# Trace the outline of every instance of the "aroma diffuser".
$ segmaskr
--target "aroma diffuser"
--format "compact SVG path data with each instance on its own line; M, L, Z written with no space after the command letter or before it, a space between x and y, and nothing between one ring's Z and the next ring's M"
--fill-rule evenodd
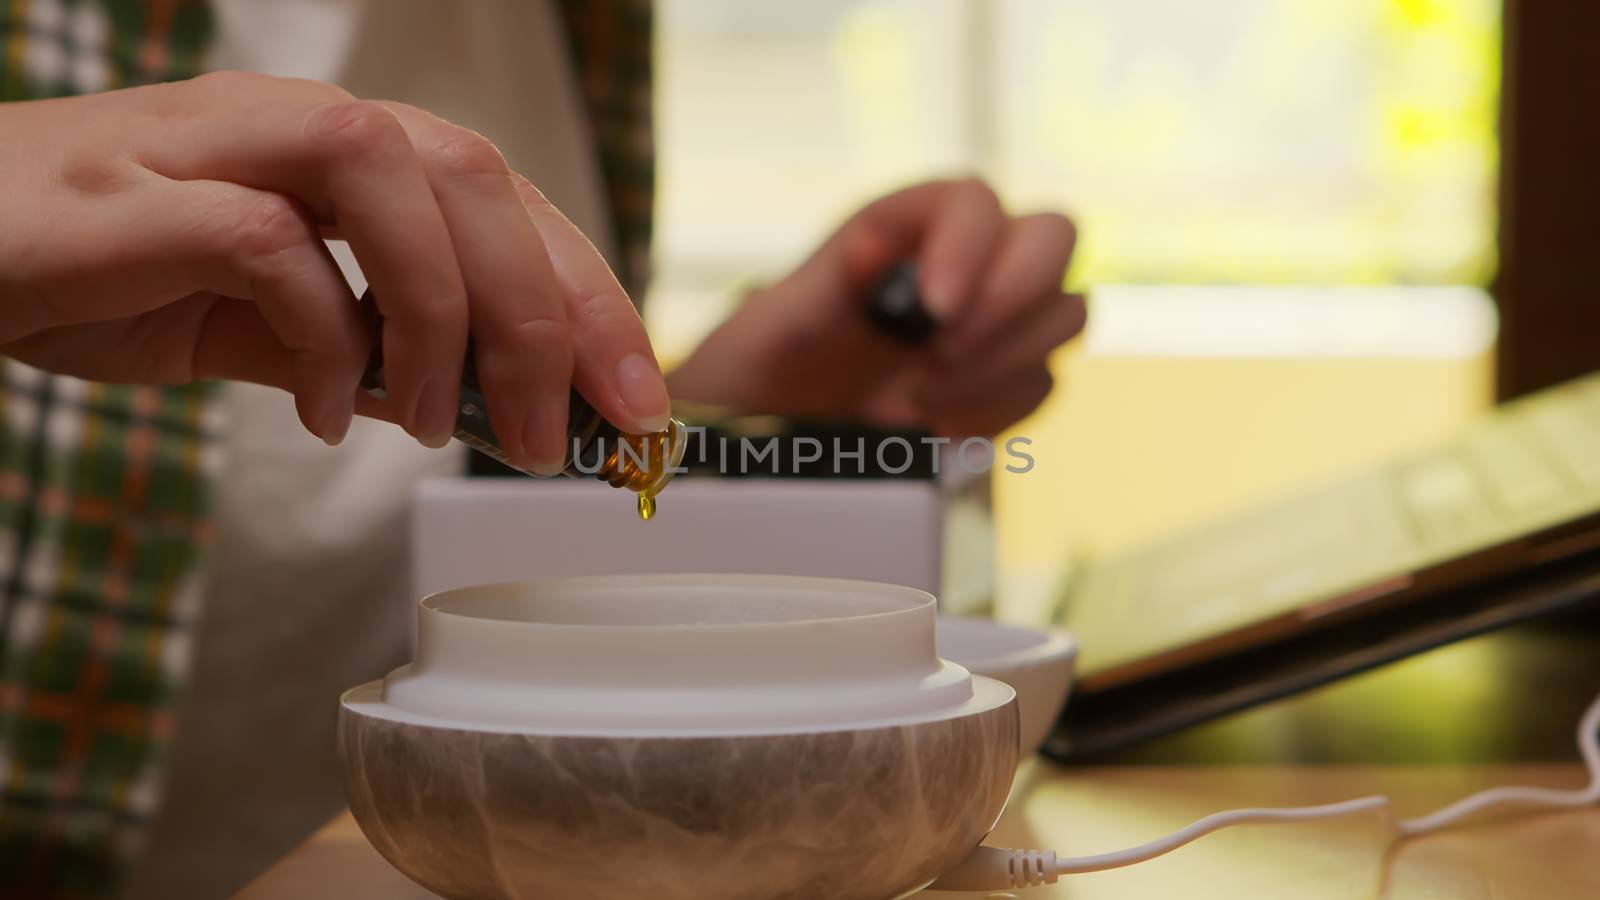
M350 808L370 842L403 873L446 898L815 898L887 900L919 890L970 854L999 818L1018 758L1018 721L1012 688L937 658L933 597L908 587L800 577L679 575L547 580L447 591L422 601L416 660L382 680L351 689L341 700L339 742Z

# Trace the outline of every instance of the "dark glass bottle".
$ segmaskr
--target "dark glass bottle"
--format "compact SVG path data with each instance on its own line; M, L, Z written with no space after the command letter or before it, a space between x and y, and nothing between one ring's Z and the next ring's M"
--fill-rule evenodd
M562 474L574 478L595 478L618 488L625 488L638 495L640 515L647 519L654 513L654 498L671 479L683 457L687 434L683 423L673 418L666 430L642 435L624 433L605 419L574 389L570 393L565 462ZM489 418L488 409L477 374L472 344L470 339L462 371L453 437L500 463L515 468L500 447ZM375 344L361 382L362 388L377 398L385 397L383 352L380 340ZM370 289L361 297L361 307L374 323L382 323Z
M651 518L655 508L654 498L680 469L692 431L675 417L664 431L641 435L623 433L605 419L574 389L570 396L565 466L562 474L576 478L595 478L637 494L640 517ZM924 306L914 261L904 260L888 268L869 289L863 310L867 320L879 334L912 347L931 341L940 326ZM462 374L455 426L452 436L496 462L526 474L534 474L513 466L503 453L491 425L470 342ZM376 342L362 381L362 387L374 396L384 396L382 342ZM376 329L381 323L381 316L369 288L359 303ZM704 447L711 435L723 432L714 426L701 426L701 463L705 463ZM714 416L706 421L725 420L732 432L745 431L728 416ZM927 459L918 459L915 467L919 473L928 467Z

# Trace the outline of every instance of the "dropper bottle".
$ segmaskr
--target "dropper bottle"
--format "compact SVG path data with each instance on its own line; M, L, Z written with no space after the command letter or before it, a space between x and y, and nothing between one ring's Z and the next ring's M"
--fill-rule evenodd
M680 420L670 419L667 429L642 435L625 433L605 419L575 389L570 392L566 447L562 475L574 478L593 478L636 493L639 518L649 520L656 511L656 497L672 478L681 463L687 443L687 429ZM487 405L476 370L474 349L470 337L461 376L453 438L499 462L530 475L536 474L513 464L502 450L490 422ZM384 364L381 341L376 342L361 381L362 388L377 398L385 397ZM361 298L360 305L374 324L382 321L370 289Z
M636 493L639 518L649 521L656 512L656 497L680 469L689 440L689 429L677 418L670 419L666 430L641 435L622 432L604 418L574 389L570 395L566 452L562 474L574 478L593 478ZM916 263L904 259L883 272L869 290L864 312L869 323L881 334L911 347L926 344L938 330L938 322L928 313L919 289ZM472 342L469 338L461 379L453 437L502 464L532 476L537 474L513 465L502 450L489 420L488 409L477 374ZM385 395L382 347L377 341L360 385L379 399ZM383 320L369 287L359 302L365 314L377 329Z

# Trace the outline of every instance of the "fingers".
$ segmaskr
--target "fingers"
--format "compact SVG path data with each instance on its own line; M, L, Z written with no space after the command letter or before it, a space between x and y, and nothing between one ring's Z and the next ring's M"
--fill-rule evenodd
M937 432L949 437L992 436L1001 433L1025 418L1040 406L1052 390L1054 381L1048 369L1036 367L997 381L991 381L964 394L941 396L930 417Z
M628 431L657 432L667 427L671 409L664 379L637 311L605 262L585 236L528 181L518 176L514 179L527 209L547 248L566 303L571 339L577 361L575 375L578 391L609 421Z
M1086 321L1086 305L1082 294L1054 294L1042 297L1004 328L997 331L990 340L973 348L945 366L946 374L943 383L953 393L971 391L974 386L1008 378L1021 371L1045 366L1052 354L1082 331Z
M545 475L558 474L563 468L573 357L563 291L552 266L551 255L517 189L503 156L486 138L412 107L385 104L399 119L416 148L446 224L470 302L468 317L475 345L477 375L488 402L492 424L503 449L514 464Z
M318 223L336 223L360 262L385 316L383 335L387 385L398 420L412 435L432 446L442 446L452 430L468 325L466 291L450 232L418 153L395 114L377 103L316 99L275 99L173 122L144 153L146 164L171 179L225 181L295 197Z
M894 261L912 255L918 260L920 284L930 313L944 322L954 319L972 302L989 261L1006 232L1007 219L993 190L979 178L924 183L892 193L866 206L839 230L834 250L844 257L846 270L857 294Z
M1068 293L1044 296L1035 308L1020 318L1014 328L998 333L994 339L993 349L980 355L985 365L993 371L1014 371L1046 362L1053 353L1082 332L1087 322L1086 298L1081 294Z
M469 331L475 338L477 372L501 446L515 464L543 473L559 472L564 454L569 394L573 381L602 414L627 431L665 428L669 406L663 381L638 316L597 250L529 184L519 185L498 151L484 137L409 106L352 101L314 85L273 82L264 93L272 98L200 122L182 122L146 157L151 168L173 179L223 178L299 198L323 235L336 234L351 244L384 314L383 343L392 416L426 444L443 444L454 422L461 363ZM574 350L585 360L574 373ZM207 90L228 87L213 78Z
M348 287L305 210L283 195L223 182L195 181L151 184L130 204L144 210L138 221L126 223L147 246L133 255L147 260L148 273L130 275L158 294L182 296L203 290L223 295L198 325L190 371L193 378L227 378L271 384L294 392L299 418L309 431L333 445L347 433L370 341Z
M84 214L71 216L85 251L34 278L49 288L39 303L0 328L0 337L12 341L76 322L141 320L119 327L163 351L141 370L162 381L188 376L245 378L289 388L308 428L333 443L344 434L354 407L396 420L425 443L443 444L452 430L469 331L476 336L474 361L502 449L520 467L554 473L562 464L576 348L586 356L576 380L602 414L630 432L665 428L669 407L663 380L637 314L598 253L531 185L517 183L498 152L485 138L410 107L358 101L328 85L236 73L128 92L138 145L66 168L83 176L72 183L86 196ZM330 234L348 241L381 306L387 400L375 408L354 390L372 343L355 302L321 240ZM109 230L92 231L87 225L106 217L117 219Z
M772 341L762 364L784 356L783 348L795 345L814 357L824 347L832 359L849 359L848 367L835 365L806 382L838 409L865 409L873 420L911 421L991 433L1034 409L1049 388L1047 357L1084 327L1084 299L1061 291L1077 235L1071 221L1057 213L1008 218L993 191L976 179L929 182L890 194L860 210L778 290L762 293L712 339L733 332L739 318L760 319L782 336ZM915 259L924 302L942 325L930 344L913 348L891 344L865 327L860 306L866 290L894 263L909 256Z
M942 374L928 389L920 393L927 411L925 420L938 422L943 433L994 434L1030 413L1046 396L1033 390L1038 384L1048 385L1048 367L1051 354L1083 330L1086 317L1084 298L1080 295L1056 293L1038 299L986 342L941 368ZM954 422L965 422L970 431L943 431Z
M255 302L223 296L212 296L196 337L197 355L200 359L195 378L222 378L293 390L292 374L298 358L296 353L284 345ZM361 416L395 422L396 416L385 401L359 390L353 392L355 413ZM340 435L318 434L332 446L340 442Z
M1060 292L1077 235L1072 222L1064 216L1048 213L1011 219L985 271L975 299L939 338L941 358L946 362L944 375L927 394L932 410L930 417L944 428L966 428L970 434L994 434L1031 412L1049 390L1048 360L1054 351L1082 331L1087 318L1084 297Z
M1034 307L1056 307L1076 240L1076 228L1068 217L1053 212L1013 218L1005 228L1005 237L996 250L978 292L979 298L949 330L947 341L957 352L972 352L993 343L1004 334L1015 332L1037 314Z
M975 301L979 285L995 252L1007 230L1006 217L994 192L981 180L970 179L950 183L927 226L926 235L918 252L919 278L928 310L934 317L947 322L957 319Z

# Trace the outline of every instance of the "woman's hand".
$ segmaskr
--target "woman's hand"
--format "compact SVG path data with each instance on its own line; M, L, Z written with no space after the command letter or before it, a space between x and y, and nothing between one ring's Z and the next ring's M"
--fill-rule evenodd
M920 184L877 200L853 216L814 255L783 281L757 292L669 378L675 397L744 411L859 419L876 424L926 426L948 436L994 435L1035 410L1053 386L1047 363L1050 352L1082 330L1086 318L1083 297L1061 292L1076 235L1071 221L1055 213L1009 217L988 185L971 179ZM885 270L906 256L916 259L924 301L942 327L926 346L909 347L874 332L864 313L865 294Z
M359 100L328 84L223 72L183 82L84 97L0 106L0 353L49 370L98 380L161 384L222 377L274 385L293 392L303 425L331 444L343 438L355 410L391 419L430 447L444 444L453 428L460 372L469 330L496 433L513 463L545 472L558 470L563 453L569 388L574 383L604 416L628 431L664 428L670 405L650 344L629 300L594 247L481 136L408 106ZM388 398L380 403L357 390L373 338L322 238L347 240L381 304Z

